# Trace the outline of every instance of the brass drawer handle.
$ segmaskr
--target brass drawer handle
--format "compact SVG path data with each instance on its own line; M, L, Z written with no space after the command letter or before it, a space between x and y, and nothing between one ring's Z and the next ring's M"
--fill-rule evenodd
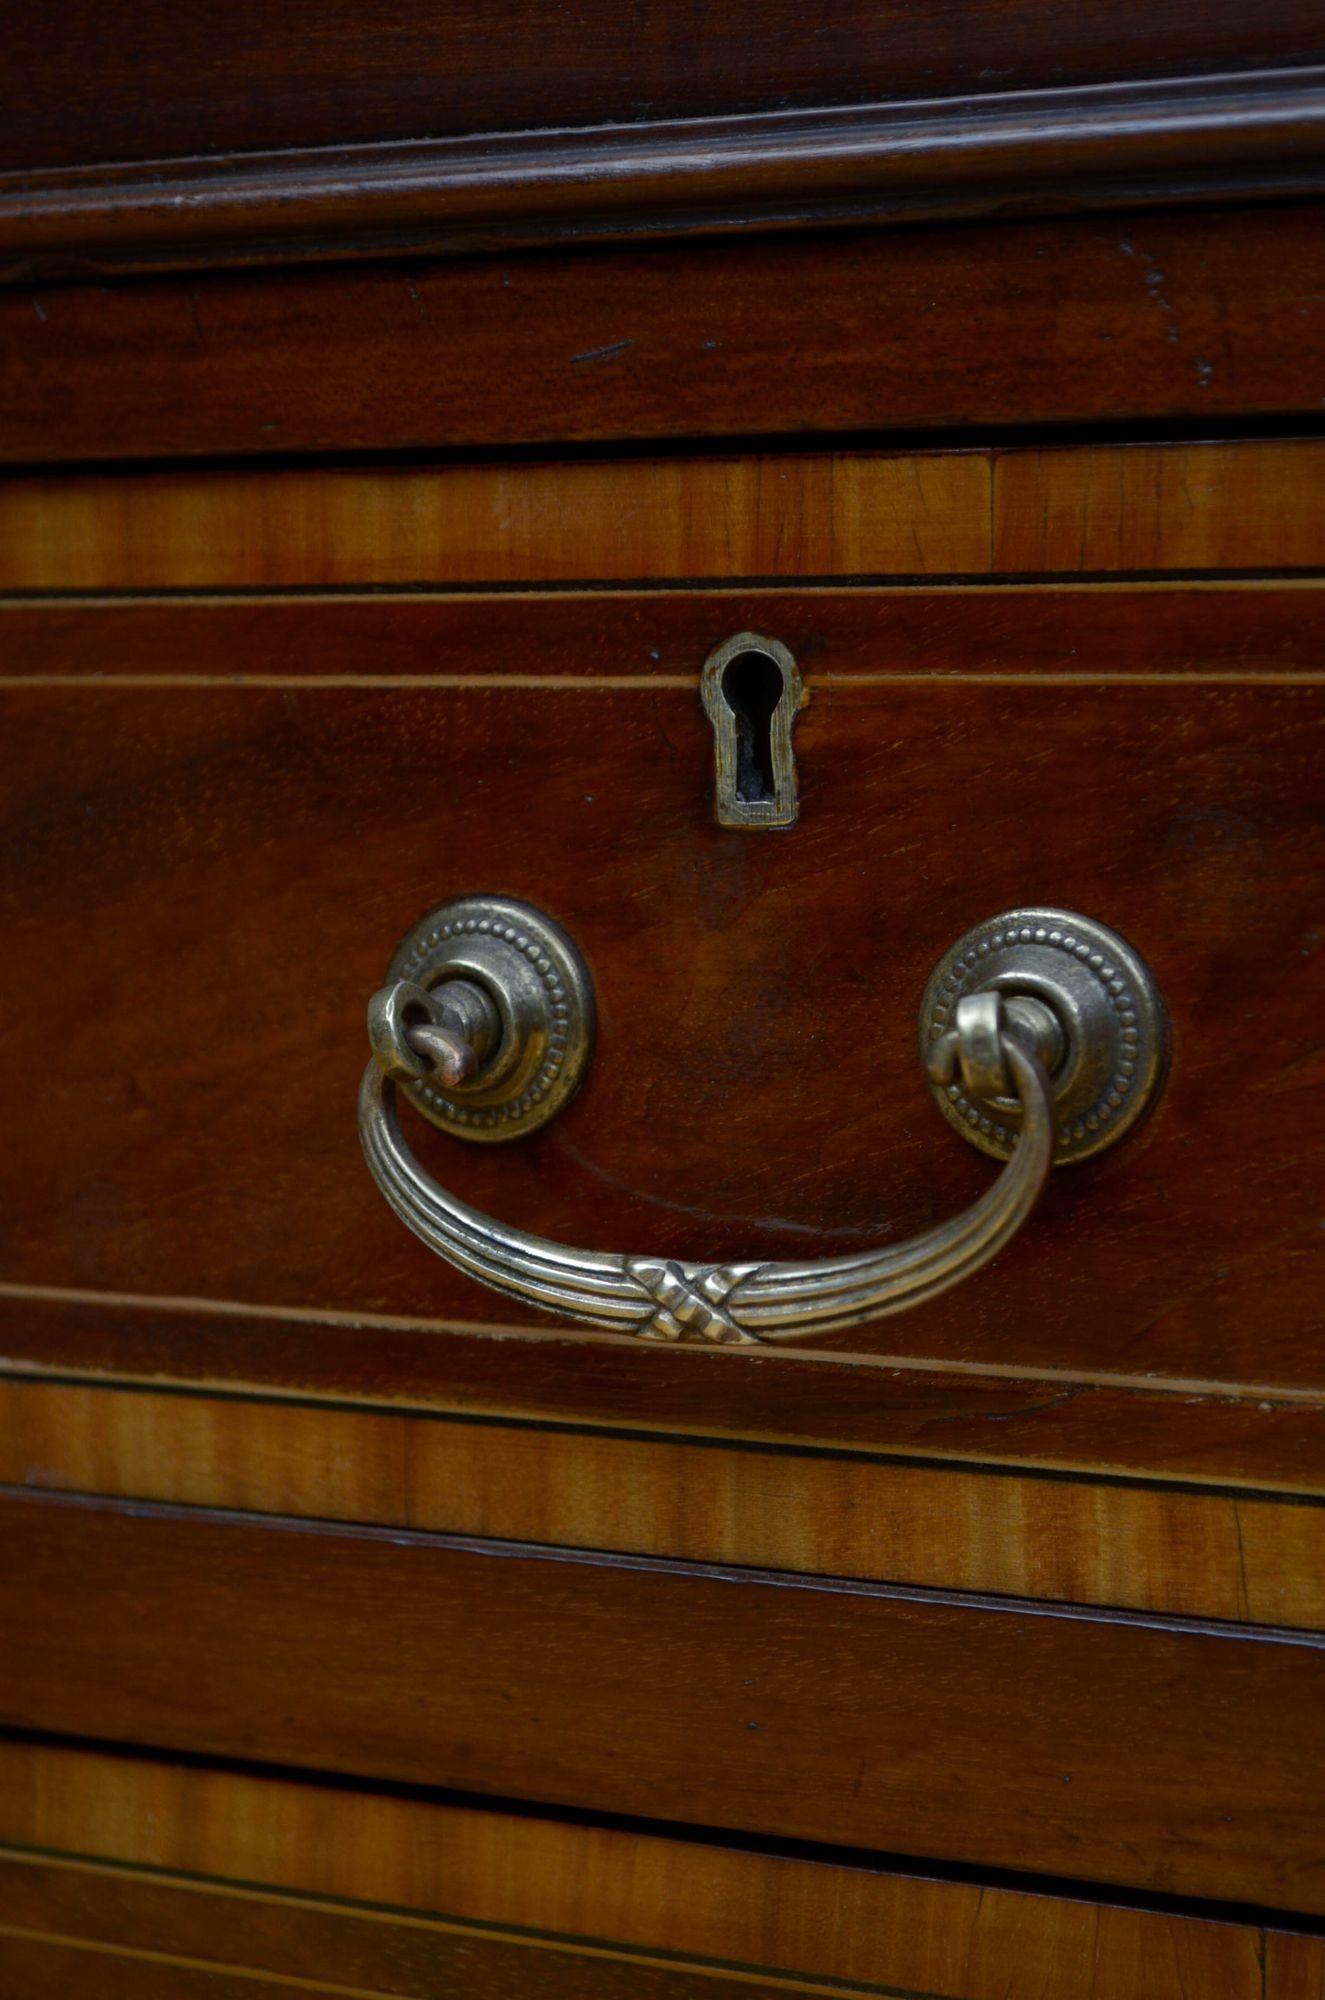
M993 1185L964 1213L899 1245L811 1262L700 1263L574 1249L504 1225L451 1195L419 1166L402 1132L395 1100L399 1082L432 1121L470 1138L502 1139L545 1121L573 1092L593 1045L592 988L575 949L548 919L520 904L476 896L436 911L406 939L392 962L391 981L369 1006L373 1056L361 1081L359 1131L369 1169L395 1215L455 1267L509 1296L595 1327L657 1340L738 1343L803 1340L900 1311L934 1297L982 1267L1008 1242L1033 1210L1053 1164L1096 1153L1132 1128L1163 1084L1166 1036L1162 1007L1148 968L1113 931L1068 912L1040 908L1009 912L967 933L936 967L921 1007L921 1054L932 1091L948 1119L974 1144L1008 1161Z

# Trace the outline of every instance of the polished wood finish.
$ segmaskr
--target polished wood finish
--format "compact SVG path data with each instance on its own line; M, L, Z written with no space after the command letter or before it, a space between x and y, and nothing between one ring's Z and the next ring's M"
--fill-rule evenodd
M1021 1603L555 1551L381 1529L302 1525L189 1510L10 1495L0 1519L9 1553L0 1584L7 1647L0 1675L0 1720L12 1728L72 1733L634 1815L1319 1912L1325 1907L1317 1812L1325 1764L1325 1640L1113 1613L1066 1614Z
M1325 392L1325 234L1321 208L1311 206L908 231L626 250L156 279L148 284L26 286L0 292L0 459L18 462L464 447L488 455L507 446L609 440L726 439L1076 423L1195 422L1300 413L1317 420Z
M678 120L236 156L0 173L0 269L11 281L226 264L503 249L557 241L742 231L761 226L853 225L999 213L1013 206L1070 210L1320 192L1325 175L1325 69L1296 69L1007 93Z
M1325 1505L1098 1481L897 1464L832 1452L811 1453L450 1420L406 1413L0 1379L0 1482L20 1486L571 1546L1305 1628L1325 1629Z
M252 0L199 0L184 16L159 0L140 5L130 19L106 0L72 0L55 35L37 16L16 18L9 41L0 163L17 168L378 141L450 133L492 132L867 101L1265 69L1319 60L1318 20L1305 0L1267 0L1252 18L1232 0L1210 0L1197 25L1177 0L1160 0L1144 14L1100 0L1068 11L1054 0L961 0L939 18L919 0L841 4L828 22L811 22L788 0L663 9L641 21L600 0L561 13L514 0L481 9L458 0L423 17L404 0L332 1L314 17L297 8L274 20Z
M1266 1940L1264 1974L1268 2000L1325 2000L1325 1948L1320 1939L1307 1936L1271 1933Z
M517 1314L446 1268L396 1224L369 1184L353 1141L351 1099L363 1058L361 1010L402 930L446 894L488 883L551 909L587 951L600 996L600 1042L585 1090L557 1124L528 1144L481 1153L428 1131L419 1152L483 1208L551 1236L692 1257L820 1254L915 1230L965 1205L989 1182L989 1164L951 1137L929 1103L912 1053L917 998L943 946L975 918L1035 897L1112 918L1154 963L1175 1023L1173 1077L1155 1119L1101 1165L1056 1175L1041 1214L978 1283L877 1328L830 1337L827 1350L1065 1372L1050 1395L1091 1382L1321 1394L1318 1251L1322 1152L1311 1088L1321 997L1310 906L1325 855L1318 803L1325 745L1325 692L1318 686L1107 686L816 682L797 732L803 820L789 839L739 839L711 823L711 736L691 688L617 689L594 682L439 688L117 688L112 684L5 690L12 764L3 889L10 976L42 993L76 926L80 967L98 991L96 1063L53 1061L42 1009L15 1012L2 1035L9 1073L42 1078L39 1106L4 1161L10 1285L501 1326ZM822 1042L827 1003L837 1048L867 1052L843 1063ZM953 827L978 830L953 866ZM788 1133L805 1164L787 1184Z
M0 1870L0 1908L32 1911L35 1896L60 1896L62 1921L77 1894L80 1924L123 1936L134 1922L124 1875L83 1865L63 1894L47 1855L59 1850L118 1858L140 1869L183 1871L199 1896L223 1897L234 1933L255 1937L286 1967L334 1925L342 1967L368 1970L375 1958L371 1934L346 1909L320 1901L298 1929L287 1896L351 1899L473 1926L504 1926L598 1949L681 1955L806 1980L961 2000L1039 2000L1046 1988L1062 2000L1189 2000L1195 1994L1238 2000L1305 2000L1299 1992L1262 1985L1262 1955L1302 1970L1321 1962L1322 1944L1253 1926L879 1870L854 1857L851 1866L616 1828L449 1805L406 1793L386 1794L59 1748L0 1741L0 1838L47 1851L45 1856L9 1852ZM442 1922L374 1918L397 1972L449 1944ZM184 1918L174 1883L147 1881L135 1890L158 1924ZM188 1933L194 1943L211 1916L201 1911ZM248 1886L270 1883L274 1901Z
M898 456L850 455L634 460L427 471L236 473L0 481L0 588L17 589L522 582L887 572L956 573L986 568L990 541L990 464L984 455L957 452Z
M308 1993L334 2000L376 2000L380 1994L430 2000L440 1993L459 1992L468 2000L510 2000L510 1995L536 1991L541 2000L737 2000L773 2000L773 1995L827 1990L780 1976L768 1985L755 1973L676 1962L665 1964L603 1945L573 1946L560 1940L410 1920L300 1899L297 1903L191 1879L129 1874L91 1865L0 1853L0 1996L8 2000L63 2000L95 1979L97 1994L115 2000L244 2000L244 1995Z
M1089 449L1003 453L995 460L992 495L992 567L1016 571L1212 570L1319 565L1325 534L1325 446L1275 443L1240 445L1233 453L1216 447Z
M627 2000L864 1993L933 2000L1325 2000L1325 1359L1321 1358L1320 883L1325 867L1325 54L1305 0L1128 10L1108 0L850 0L824 20L777 0L644 10L326 0L318 11L75 1L13 25L0 95L0 930L17 999L0 1020L0 1060L23 1097L0 1168L0 1999L238 2000L256 1994ZM520 1315L431 1258L376 1200L351 1132L363 1006L400 931L446 895L487 886L543 903L586 950L602 1027L588 1088L534 1144L481 1154L427 1131L424 1161L488 1211L554 1237L689 1259L826 1254L916 1232L976 1200L994 1171L936 1120L915 1061L915 1005L934 958L969 922L1018 901L1075 905L1116 924L1154 965L1173 1017L1173 1078L1154 1118L1118 1154L1056 1177L1031 1225L978 1280L906 1317L791 1352L662 1351ZM796 832L753 840L715 827L700 662L741 628L790 644L806 679Z
M0 1283L0 1358L26 1375L219 1385L260 1396L269 1391L327 1401L351 1396L374 1407L531 1421L563 1420L614 1430L801 1444L914 1458L1157 1474L1174 1483L1222 1483L1311 1494L1325 1492L1325 1408L1317 1394L1187 1380L1159 1385L1146 1376L1104 1378L1063 1369L1019 1370L997 1362L824 1354L660 1348L566 1331L415 1320L391 1314L292 1308L282 1311L235 1302L96 1294Z
M20 478L0 483L0 588L33 591L528 583L794 576L913 575L1320 568L1325 565L1325 440L991 453L971 451L598 461L421 471L404 469Z
M287 2000L293 1990L287 1982L267 1979L247 1968L226 1967L215 1969L143 1952L110 1952L102 1948L0 1932L0 1994L7 2000L61 2000L94 1981L98 2000L249 2000L255 1995ZM297 1990L317 2000L378 2000L378 1993L301 1981Z

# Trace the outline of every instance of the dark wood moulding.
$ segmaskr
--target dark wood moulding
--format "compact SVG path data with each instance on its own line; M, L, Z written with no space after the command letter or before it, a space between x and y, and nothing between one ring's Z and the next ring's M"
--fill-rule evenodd
M316 11L265 8L259 0L198 0L188 10L149 0L129 12L109 0L70 0L55 23L39 10L20 10L8 24L0 165L14 169L298 149L611 123L628 131L639 123L999 93L1148 83L1196 85L1321 62L1319 17L1310 0L1266 0L1252 13L1237 0L1211 0L1196 17L1182 0L1158 0L1144 10L1099 0L1066 9L1052 0L957 0L938 13L923 0L843 0L828 13L810 16L792 0L731 0L658 12L590 0L569 13L519 0L457 0L423 13L408 0L329 0Z
M706 233L816 224L925 222L943 218L1214 201L1318 192L1325 181L1325 70L1301 69L1143 84L1118 84L603 127L499 133L476 138L0 174L0 276L19 283L151 269L517 248L551 241Z

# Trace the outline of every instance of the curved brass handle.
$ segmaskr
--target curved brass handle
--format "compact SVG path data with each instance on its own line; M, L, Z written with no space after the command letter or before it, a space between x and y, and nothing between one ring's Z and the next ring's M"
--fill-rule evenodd
M548 1241L501 1223L457 1199L420 1167L401 1132L393 1084L373 1061L364 1073L359 1100L360 1133L369 1169L393 1212L426 1244L458 1269L506 1295L603 1329L667 1341L695 1339L724 1344L800 1340L906 1309L944 1291L981 1267L1015 1234L1035 1206L1052 1164L1054 1132L1050 1081L1037 1057L1005 1031L999 1044L1025 1118L1012 1158L986 1193L961 1215L903 1243L849 1256L806 1262L705 1263L586 1251Z
M974 1144L1008 1162L992 1186L966 1212L899 1245L810 1262L750 1261L712 1263L574 1249L503 1224L449 1193L420 1166L403 1135L395 1101L399 1083L432 1121L469 1140L502 1141L547 1120L573 1091L592 1050L593 1002L588 973L568 939L539 912L501 898L467 898L433 913L407 937L391 963L392 980L369 1004L372 1056L359 1089L359 1130L369 1170L393 1212L428 1246L461 1271L517 1300L599 1328L661 1341L697 1340L724 1344L803 1340L908 1309L961 1282L997 1254L1032 1213L1053 1164L1097 1152L1134 1124L1162 1079L1165 1027L1147 968L1114 932L1066 912L1043 909L1012 911L968 933L939 963L921 1008L921 1052L930 1086L945 1116Z

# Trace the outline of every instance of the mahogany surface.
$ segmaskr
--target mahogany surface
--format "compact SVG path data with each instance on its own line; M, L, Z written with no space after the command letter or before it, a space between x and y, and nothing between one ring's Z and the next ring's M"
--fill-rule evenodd
M1189 1381L1167 1384L1139 1375L1113 1378L1070 1370L1021 1371L995 1363L937 1361L900 1354L850 1359L805 1351L745 1353L601 1339L567 1330L410 1320L396 1315L330 1312L0 1285L0 1350L7 1368L23 1375L214 1385L224 1393L286 1395L531 1423L572 1423L605 1430L744 1440L914 1458L1156 1475L1181 1483L1321 1494L1325 1489L1325 1411L1317 1394Z
M10 1072L42 1074L41 1107L7 1153L3 1212L11 1283L502 1325L523 1316L444 1267L398 1226L374 1193L353 1143L353 1092L363 1056L362 1007L406 925L448 895L486 885L552 910L586 951L600 998L599 1046L584 1091L557 1124L517 1147L481 1151L421 1130L420 1157L482 1207L559 1240L693 1257L821 1254L916 1230L973 1200L991 1169L937 1118L914 1057L915 1011L932 963L970 922L1021 902L1050 902L1112 919L1154 964L1174 1021L1173 1076L1156 1114L1125 1148L1056 1177L1039 1216L979 1281L877 1329L831 1336L828 1348L1111 1375L1321 1391L1317 1226L1325 1155L1311 1091L1322 986L1310 909L1321 865L1325 690L1319 684L1098 685L845 679L816 686L797 733L803 817L791 838L735 839L711 823L711 735L690 687L636 690L579 682L409 688L10 686L5 910L11 977L40 992L71 937L98 995L98 1065L53 1065L40 1009L14 1012L2 1041ZM788 1146L805 1161L788 1183Z
M317 2000L376 2000L377 1995L431 2000L440 1991L459 1991L469 2000L510 2000L510 1995L533 1991L552 2000L773 2000L777 1993L817 1990L783 1978L767 1985L755 1975L681 1963L667 1966L603 1946L568 1948L558 1940L493 1934L473 1927L412 1924L330 1905L288 1905L278 1898L236 1897L219 1886L100 1873L87 1866L0 1857L0 1995L5 2000L66 2000L93 1979L98 2000L241 2000L253 1994L289 1996L292 1988Z
M1319 23L1307 0L1268 0L1251 16L1233 0L1210 0L1197 25L1179 0L1159 0L1144 13L1104 0L1066 9L1056 0L959 0L938 15L921 0L853 1L812 22L788 0L629 10L592 0L561 10L521 0L483 7L456 0L422 14L404 0L263 9L255 0L200 0L185 11L151 0L127 16L109 0L77 0L63 10L58 36L38 14L16 12L9 28L0 164L17 169L160 156L345 144L396 138L673 117L1064 84L1264 69L1320 60Z
M928 1464L824 1448L787 1450L781 1442L643 1435L550 1422L461 1421L449 1413L263 1397L0 1377L0 1484L327 1520L341 1520L880 1581L1325 1631L1325 1504L1320 1499L1046 1472L1027 1476L992 1464Z
M1045 0L569 4L74 0L8 20L0 65L0 1061L13 1101L0 1168L0 2000L238 2000L256 1994L736 2000L794 1992L952 2000L1323 2000L1325 1703L1322 1005L1325 1001L1325 46L1309 5ZM813 1256L903 1239L976 1200L995 1171L938 1117L916 1058L916 1011L930 967L967 926L1015 904L1059 904L1114 924L1153 966L1173 1020L1168 1091L1129 1144L1057 1175L1024 1232L975 1280L913 1312L794 1351L655 1347L517 1311L426 1253L378 1199L353 1130L365 1006L401 933L444 898L482 890L528 898L566 925L592 967L601 1027L587 1086L565 1115L519 1147L471 1149L407 1118L424 1163L480 1208L563 1242L686 1260ZM716 827L701 664L742 629L788 644L805 678L796 827L758 836Z
M141 283L16 285L0 291L0 457L15 462L457 449L481 456L514 444L872 433L943 427L978 439L980 426L1188 423L1319 415L1325 391L1325 217L1319 205L1117 216L595 251L164 277Z
M0 478L0 588L17 593L342 589L703 582L729 587L744 580L1211 574L1231 579L1240 572L1318 573L1325 565L1325 439L1039 449L765 453L624 457L443 467L408 466L27 476ZM520 649L523 672L541 668ZM447 663L463 673L466 655Z
M1061 2000L1193 2000L1310 2000L1325 1948L1319 1936L1291 1935L1257 1923L1029 1890L885 1869L856 1854L845 1863L634 1828L449 1803L407 1787L380 1791L159 1759L0 1740L0 1837L13 1844L0 1858L0 1917L124 1946L147 1933L158 1946L232 1952L241 1935L252 1957L288 1976L317 1976L334 1949L339 1979L370 1980L386 1960L396 1990L412 1995L430 1967L466 1946L477 1956L492 1937L591 1953L636 1969L679 1960L813 1984L815 1990L879 1991L916 2000L1028 2000L1049 1988Z
M1145 683L1179 678L1196 704L1210 684L1325 680L1325 576L1309 572L1292 579L1079 583L1069 576L1036 585L974 580L955 585L883 584L863 588L717 585L702 590L595 587L537 595L432 589L402 595L348 590L312 596L265 589L206 597L112 594L97 601L0 597L0 665L5 680L162 680L352 681L369 685L450 686L514 678L623 678L645 699L654 687L696 688L700 663L732 632L745 629L781 637L815 689L825 680L984 679L1079 686L1136 678ZM1255 500L1236 483L1218 506L1221 521ZM1226 474L1241 475L1242 449L1234 447L1221 460ZM599 551L615 556L606 520Z
M1325 1772L1325 1638L944 1594L346 1526L9 1493L0 1510L9 1552L0 1587L8 1643L0 1683L0 1724L664 1820L1325 1913L1318 1805Z

